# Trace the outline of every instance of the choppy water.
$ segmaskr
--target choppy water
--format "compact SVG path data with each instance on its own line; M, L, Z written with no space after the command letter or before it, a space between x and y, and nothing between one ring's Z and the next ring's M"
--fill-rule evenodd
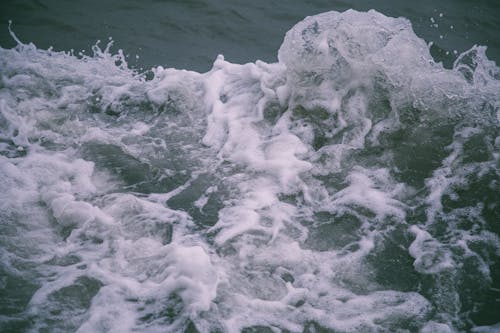
M416 35L408 18L391 18L375 11L327 12L302 20L286 33L275 61L234 64L219 56L209 71L203 73L157 66L151 72L130 69L124 54L96 45L88 56L48 50L26 43L0 49L0 331L6 332L494 332L499 330L500 267L500 199L499 176L500 69L488 58L485 47L474 46L461 54L433 46ZM242 57L259 53L232 46ZM201 57L191 68L205 65Z

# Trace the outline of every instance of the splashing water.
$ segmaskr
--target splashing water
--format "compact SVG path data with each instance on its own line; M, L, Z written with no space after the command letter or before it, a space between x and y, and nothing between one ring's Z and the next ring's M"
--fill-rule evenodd
M349 12L330 12L306 18L287 33L275 63L231 64L220 55L209 72L203 73L156 67L151 79L128 68L122 53L114 54L95 46L93 57L44 50L19 42L15 49L0 49L0 271L0 326L4 332L395 332L495 331L498 327L499 269L499 173L500 69L485 56L485 48L477 46L459 56L451 70L432 60L427 43L415 35L407 19L387 17L375 11Z

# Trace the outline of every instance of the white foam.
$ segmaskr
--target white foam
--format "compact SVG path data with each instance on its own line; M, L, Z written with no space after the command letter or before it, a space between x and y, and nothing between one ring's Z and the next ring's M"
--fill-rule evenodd
M442 244L437 241L427 232L415 226L411 226L410 230L416 237L415 239L409 248L409 252L412 257L415 258L414 265L415 268L418 272L426 274L435 274L444 270L453 268L455 264L448 249L444 248Z
M427 323L426 323L419 332L422 333L429 333L433 332L440 333L452 333L453 331L448 325L431 321Z
M349 186L335 193L329 206L332 211L339 210L346 206L355 205L363 207L368 209L375 213L377 217L382 218L389 215L393 215L403 219L405 215L405 205L401 202L393 198L398 196L402 190L401 186L397 186L392 189L390 184L386 184L386 180L390 178L388 170L381 169L372 171L357 168L356 170L350 172L346 180L349 182Z
M392 330L405 325L423 331L453 331L452 322L462 320L456 309L444 314L442 305L430 296L429 300L414 291L401 292L376 280L379 268L372 261L393 229L411 233L415 238L408 249L415 270L431 279L441 274L460 271L460 258L454 255L458 247L468 258L479 257L468 243L479 240L498 250L498 238L485 231L456 231L446 243L431 230L443 212L443 198L464 182L469 171L483 174L495 168L491 161L459 169L466 141L481 130L468 128L457 129L448 157L427 178L421 192L414 191L391 161L395 148L386 143L388 134L413 130L403 119L409 107L424 113L422 126L467 116L484 97L498 103L497 67L487 60L481 47L472 48L478 63L474 69L463 54L449 71L433 61L427 44L414 34L406 18L389 18L375 12L326 13L305 19L287 33L275 65L261 62L237 65L218 57L212 69L206 74L157 67L150 81L127 68L122 54L112 55L96 47L92 57L39 50L32 45L21 45L11 50L0 49L0 68L3 86L0 90L1 134L0 179L0 205L6 213L22 212L20 224L28 232L15 238L34 244L26 256L40 266L35 269L41 288L33 295L27 312L55 321L72 314L69 310L58 317L51 313L51 297L60 289L74 285L82 276L100 281L89 308L72 318L77 332L182 331L190 320L200 332L219 331L236 332L257 325L300 333L311 321L329 329L346 332ZM160 177L150 176L152 185L170 178L167 193L134 193L147 179L131 185L118 178L127 164L115 168L82 159L81 145L112 146L142 167L157 170ZM344 216L350 216L361 225L345 225L354 238L343 249L328 247L318 252L307 242L309 229L324 225L342 226ZM408 227L407 218L413 207L426 208L426 221ZM477 220L483 207L479 205L454 212ZM384 152L383 157L356 158L356 152L376 148ZM184 210L173 211L171 200L190 191L194 193L178 205ZM215 214L216 223L208 228L195 214ZM50 264L50 260L74 256L69 265ZM373 97L384 101L388 110L375 110ZM478 259L482 276L490 275L486 261ZM223 207L212 213L212 197ZM163 314L177 309L173 319ZM483 113L474 119L490 120ZM438 316L452 319L443 324ZM458 295L453 286L448 294Z

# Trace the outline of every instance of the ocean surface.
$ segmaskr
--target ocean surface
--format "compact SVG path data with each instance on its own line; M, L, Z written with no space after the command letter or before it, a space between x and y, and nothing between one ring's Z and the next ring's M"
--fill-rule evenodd
M500 1L263 1L190 0L186 1L105 1L5 0L0 3L0 332L65 332L305 333L348 332L500 332L500 67Z

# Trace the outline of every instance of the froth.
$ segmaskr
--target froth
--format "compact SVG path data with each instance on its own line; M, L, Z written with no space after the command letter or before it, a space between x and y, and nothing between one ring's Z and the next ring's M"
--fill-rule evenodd
M478 281L477 292L487 290L492 282L490 263L498 257L499 241L491 222L496 206L498 146L498 68L484 55L484 48L476 47L459 57L450 71L432 59L428 45L413 33L410 22L403 18L390 18L374 11L363 13L350 10L344 13L330 12L307 18L287 32L276 63L231 64L220 55L209 72L201 73L156 67L150 79L128 68L122 53L113 54L96 46L92 57L42 50L21 43L12 50L0 49L1 96L0 107L0 202L5 232L13 237L2 242L6 271L13 276L35 276L37 285L18 314L33 321L32 330L95 332L115 331L178 332L185 330L239 332L246 329L300 332L325 329L343 332L405 330L447 332L474 328L468 313L475 307L462 284L471 276ZM482 198L476 200L467 196L469 190ZM476 327L477 332L496 328Z

